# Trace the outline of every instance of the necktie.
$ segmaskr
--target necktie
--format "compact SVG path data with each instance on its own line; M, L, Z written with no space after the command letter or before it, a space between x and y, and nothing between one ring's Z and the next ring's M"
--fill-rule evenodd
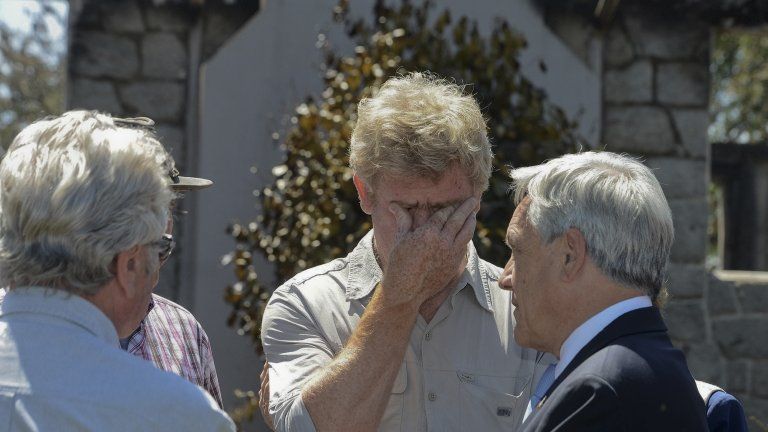
M540 379L533 394L532 395L524 416L523 421L525 421L536 408L537 405L541 400L546 392L555 380L555 373L556 363L554 363L549 365Z

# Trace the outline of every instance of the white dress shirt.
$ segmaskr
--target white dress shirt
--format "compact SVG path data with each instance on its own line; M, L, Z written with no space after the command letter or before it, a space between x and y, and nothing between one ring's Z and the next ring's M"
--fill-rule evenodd
M621 316L633 310L639 309L652 306L652 302L648 296L638 296L617 303L603 310L590 318L573 331L561 346L559 360L555 369L555 379L560 376L565 369L583 347L612 322Z
M35 287L10 289L0 306L0 432L25 431L235 431L233 423L204 390L171 373L158 370L150 363L120 350L115 326L98 308L81 297L58 290Z

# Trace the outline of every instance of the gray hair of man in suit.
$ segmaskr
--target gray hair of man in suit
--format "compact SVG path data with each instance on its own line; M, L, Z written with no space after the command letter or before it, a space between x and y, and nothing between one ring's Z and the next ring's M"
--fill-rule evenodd
M662 293L669 256L674 237L672 214L659 182L648 167L632 157L608 152L586 152L562 156L541 165L510 170L517 204L526 196L532 198L527 213L528 222L537 230L543 242L548 243L562 235L570 228L576 228L584 235L589 256L603 273L621 285L638 289L656 302Z

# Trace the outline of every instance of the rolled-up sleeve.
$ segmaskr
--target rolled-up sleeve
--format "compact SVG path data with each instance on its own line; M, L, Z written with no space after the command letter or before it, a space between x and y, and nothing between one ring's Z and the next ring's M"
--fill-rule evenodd
M332 360L333 353L317 325L310 315L301 298L287 286L283 286L274 292L265 310L262 325L262 341L267 359L270 364L269 377L270 394L269 411L277 431L306 432L315 430L313 422L301 398L302 387L313 375Z

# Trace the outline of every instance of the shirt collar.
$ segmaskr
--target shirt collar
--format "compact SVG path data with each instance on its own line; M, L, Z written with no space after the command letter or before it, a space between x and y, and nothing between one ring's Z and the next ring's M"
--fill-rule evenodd
M612 322L621 316L633 310L639 309L652 306L652 302L648 296L637 296L617 303L605 309L593 316L583 323L572 332L562 345L560 351L560 358L555 370L555 377L559 376L578 353L589 342Z
M370 230L363 238L348 256L349 264L349 270L348 279L346 287L346 298L349 300L359 300L369 295L384 276L375 256L373 249L373 230Z
M48 315L66 321L83 329L113 346L119 346L117 332L113 324L105 314L92 303L77 295L58 289L42 287L21 287L8 290L0 306L0 316L5 316L17 313L31 313Z
M383 273L375 257L373 250L373 230L370 230L348 256L349 264L349 271L346 289L346 299L351 300L360 300L371 294L376 285L382 280ZM488 311L493 311L493 305L489 280L487 272L483 270L484 263L480 260L474 245L470 242L468 249L468 260L466 268L456 293L468 285L472 287L476 299L481 306Z
M153 293L148 307L147 314L140 323L138 328L128 337L120 339L120 345L123 350L130 352L134 352L138 349L141 348L145 340L145 322L148 318L149 314L155 306L155 298L156 294Z

